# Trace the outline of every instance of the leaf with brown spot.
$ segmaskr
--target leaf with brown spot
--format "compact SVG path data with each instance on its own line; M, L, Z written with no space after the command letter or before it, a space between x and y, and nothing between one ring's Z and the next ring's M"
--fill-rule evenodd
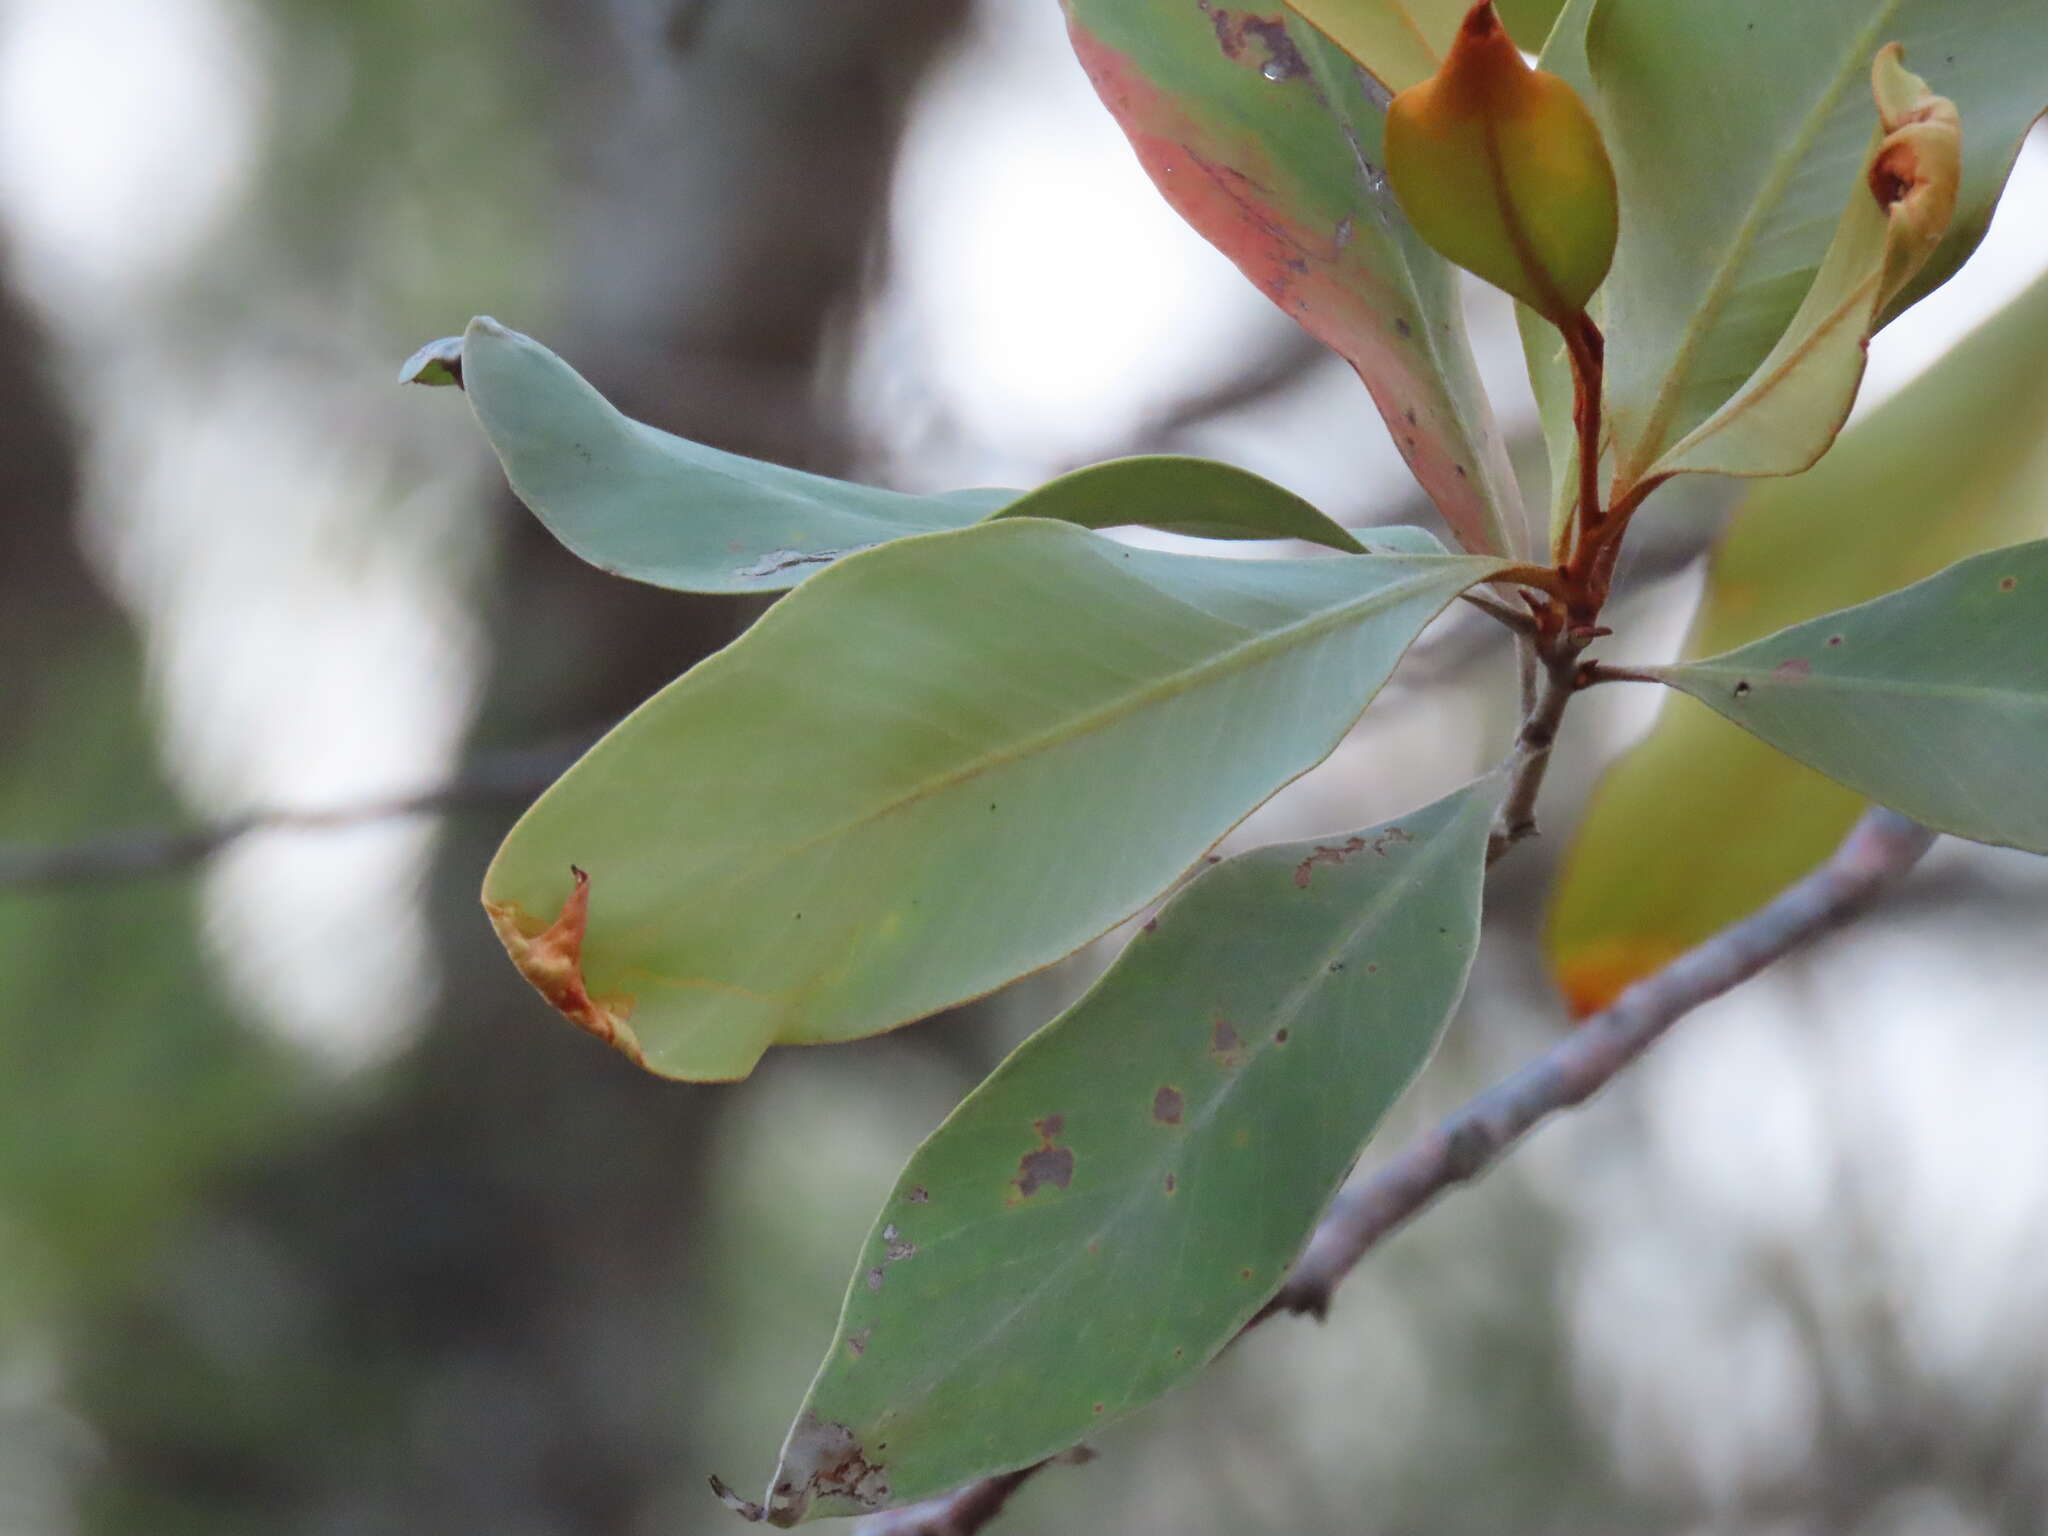
M1285 312L1354 367L1398 440L1411 468L1463 546L1477 553L1519 553L1520 496L1466 338L1453 272L1411 229L1385 184L1383 138L1388 88L1366 74L1315 28L1277 3L1265 10L1225 6L1205 0L1064 0L1074 46L1106 106L1124 129L1142 165L1167 201Z
M1085 997L1025 1043L919 1148L874 1226L846 1301L839 1334L798 1421L842 1425L857 1444L887 1443L887 1474L896 1502L924 1498L972 1478L1034 1463L1154 1398L1208 1362L1272 1291L1375 1125L1425 1061L1461 991L1476 942L1484 855L1501 784L1489 779L1401 820L1406 839L1385 838L1384 853L1320 870L1310 891L1298 890L1293 873L1314 844L1283 844L1230 859L1197 877L1161 911L1157 932L1127 948ZM769 1505L786 1519L861 1512L862 1504L786 1467L777 1477L801 1490ZM915 1261L892 1265L892 1248L914 1242ZM887 1285L872 1290L863 1277L887 1267ZM1390 829L1359 833L1368 847Z

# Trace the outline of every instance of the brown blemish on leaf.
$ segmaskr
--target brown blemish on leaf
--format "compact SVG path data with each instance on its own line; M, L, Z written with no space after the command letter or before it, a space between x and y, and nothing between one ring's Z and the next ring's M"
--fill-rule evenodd
M1320 864L1339 865L1351 856L1369 850L1383 857L1391 845L1413 841L1403 828L1391 827L1369 840L1361 836L1354 836L1339 845L1318 845L1295 868L1293 882L1298 889L1306 889L1310 885L1314 868Z
M1182 1122L1184 1107L1184 1097L1177 1088L1167 1085L1159 1088L1155 1094L1152 1109L1153 1119L1160 1124L1177 1126Z
M1734 686L1733 693L1736 698L1745 698L1752 690L1752 685L1746 680L1741 680Z
M851 1356L856 1359L860 1358L865 1353L872 1330L864 1328L847 1337L847 1348Z
M1845 636L1837 634L1828 638L1826 645L1830 648L1836 648L1842 646L1845 642Z
M2018 583L2016 577L2008 576L1999 581L1999 590L2003 592L2010 592L2016 590Z
M1779 681L1798 681L1811 675L1812 667L1810 661L1802 658L1789 658L1776 666L1772 673L1773 679Z
M1064 1127L1064 1116L1056 1114L1035 1121L1034 1126L1041 1139L1041 1145L1020 1157L1018 1176L1014 1181L1019 1198L1028 1199L1044 1186L1049 1185L1064 1190L1071 1185L1076 1159L1071 1149L1057 1146L1056 1142Z
M896 1227L892 1224L885 1228L882 1235L885 1248L885 1263L899 1262L915 1255L918 1251L915 1244L902 1237Z
M1251 1281L1254 1277L1254 1269L1247 1267L1240 1269L1240 1278L1245 1281Z
M1210 1054L1217 1064L1228 1070L1235 1070L1244 1064L1247 1054L1242 1039L1232 1024L1219 1014L1212 1022L1211 1031Z
M625 996L592 997L585 985L581 960L588 919L591 880L585 871L572 866L573 888L552 925L540 926L513 903L486 903L486 910L512 962L548 1003L582 1029L622 1052L639 1066L647 1065L639 1042L627 1023L635 1000Z
M887 1504L891 1492L884 1465L871 1459L852 1430L843 1424L825 1422L807 1411L792 1431L784 1450L777 1486L765 1516L770 1523L782 1528L797 1525L817 1498L842 1498L868 1511Z
M1285 1028L1281 1028L1276 1033L1275 1038L1275 1044L1283 1046L1287 1044L1290 1038L1290 1031Z
M1350 855L1364 850L1366 843L1363 838L1354 836L1341 845L1319 845L1295 867L1293 882L1298 889L1308 889L1315 866L1322 863L1339 864Z
M869 1269L866 1273L866 1282L868 1289L872 1292L877 1292L882 1288L885 1277L884 1267L877 1266Z
M1177 1176L1169 1171L1164 1178L1164 1185L1165 1191L1169 1196L1175 1193L1177 1189Z
M1233 13L1221 7L1212 7L1207 0L1198 0L1202 10L1209 15L1221 49L1227 58L1257 69L1267 79L1276 82L1306 78L1311 72L1287 31L1284 18Z
M1106 1408L1105 1404L1098 1402L1093 1405L1093 1413L1097 1415L1103 1414Z
M912 1187L906 1198L908 1203L915 1204L927 1204L930 1198L929 1191L922 1185Z

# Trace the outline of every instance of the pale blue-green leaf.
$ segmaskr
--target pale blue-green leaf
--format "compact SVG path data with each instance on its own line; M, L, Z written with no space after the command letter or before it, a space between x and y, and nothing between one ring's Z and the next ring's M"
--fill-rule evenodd
M967 526L993 514L1050 518L1092 527L1145 525L1191 536L1225 540L1298 539L1354 553L1363 548L1351 535L1296 494L1233 465L1172 455L1128 458L1073 471L1032 493L980 489L920 497L853 484L743 457L679 438L625 417L552 351L487 319L477 319L464 339L433 343L406 364L413 381L465 384L471 404L516 493L569 549L603 570L674 589L710 593L785 590L842 556L898 538Z
M1980 841L2048 853L2048 559L2048 540L1980 555L1892 595L1804 623L1725 655L1662 669L1660 676L1796 759L1930 827Z
M468 398L516 493L564 545L591 564L619 575L679 590L736 593L787 589L836 558L889 540L971 524L1017 498L1015 491L977 490L938 496L914 496L860 486L734 455L674 436L625 417L553 352L486 317L478 317L464 336L460 369Z

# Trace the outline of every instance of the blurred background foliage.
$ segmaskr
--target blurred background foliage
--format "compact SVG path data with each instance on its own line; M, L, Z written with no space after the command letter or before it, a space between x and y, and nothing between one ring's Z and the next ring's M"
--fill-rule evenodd
M483 861L543 769L744 625L756 608L640 590L578 566L504 495L457 400L393 387L396 361L481 310L547 339L633 414L725 448L912 488L1024 482L1120 449L1208 451L1277 477L1350 522L1415 520L1414 495L1362 393L1158 206L1071 61L1049 0L0 0L0 979L0 1534L395 1533L634 1536L727 1528L703 1477L757 1478L830 1332L847 1263L902 1157L962 1092L1101 963L1092 955L962 1014L855 1047L775 1054L745 1086L695 1089L648 1079L551 1019L506 966L473 900ZM1327 1328L1277 1328L1017 1501L1009 1531L2037 1533L2048 1526L2048 1114L2039 861L1951 846L1868 927L1709 1010L1616 1091L1390 1245L1354 1280ZM1427 799L1500 749L1513 678L1484 625L1454 619L1426 642L1355 739L1237 840L1352 827ZM1454 1040L1389 1135L1460 1098L1564 1026L1535 945L1560 834L1495 880L1496 926ZM26 879L20 852L282 808L359 805L455 782L450 814L246 836L209 859L135 876ZM1956 285L1879 341L1871 392L1890 393L2048 264L2048 156L2036 138L1987 250ZM1645 529L1618 656L1675 650L1726 495L1702 492ZM1553 793L1557 834L1655 703L1618 688L1590 698ZM1532 428L1508 317L1475 294L1483 362L1518 430Z

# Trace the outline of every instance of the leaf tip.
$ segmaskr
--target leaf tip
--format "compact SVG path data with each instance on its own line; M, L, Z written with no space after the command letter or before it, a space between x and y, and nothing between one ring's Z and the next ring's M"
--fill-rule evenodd
M747 1522L758 1524L766 1521L767 1513L763 1506L753 1501L744 1499L718 1476L712 1475L708 1480L712 1491L728 1509Z
M1956 103L1935 93L1924 80L1905 68L1903 45L1892 41L1879 50L1873 61L1871 81L1882 137L1867 170L1868 189L1889 222L1890 236L1887 244L1878 305L1881 310L1920 270L1947 232L1959 199L1962 168L1962 129Z

